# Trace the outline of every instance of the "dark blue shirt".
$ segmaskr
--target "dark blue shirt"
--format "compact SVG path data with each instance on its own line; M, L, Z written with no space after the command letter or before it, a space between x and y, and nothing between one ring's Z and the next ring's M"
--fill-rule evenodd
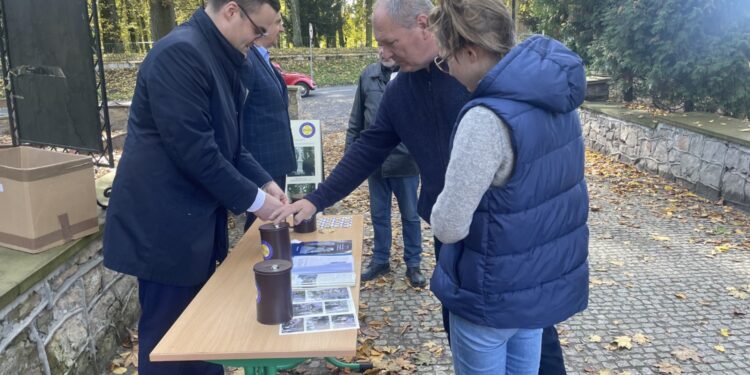
M306 197L321 211L349 194L380 166L392 150L401 142L405 145L419 167L422 184L418 204L418 213L424 220L429 222L431 210L443 186L450 153L449 145L453 126L460 110L469 98L469 92L457 81L431 64L430 68L411 72L401 72L387 87L374 124L360 134L359 138L348 149L339 163L324 182L320 184L317 190Z

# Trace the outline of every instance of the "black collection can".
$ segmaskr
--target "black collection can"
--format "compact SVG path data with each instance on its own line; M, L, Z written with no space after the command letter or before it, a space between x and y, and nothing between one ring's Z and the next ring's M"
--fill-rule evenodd
M279 259L258 262L254 267L255 282L257 291L256 305L257 309L257 319L260 324L273 325L285 323L291 320L293 312L291 288L291 275L292 263L288 261Z
M298 233L311 233L316 231L316 213L311 218L303 220L299 223L294 226L294 231Z
M264 260L277 259L281 259L291 261L291 256L290 227L287 222L282 222L277 225L272 223L264 224L259 227L261 243L261 249Z

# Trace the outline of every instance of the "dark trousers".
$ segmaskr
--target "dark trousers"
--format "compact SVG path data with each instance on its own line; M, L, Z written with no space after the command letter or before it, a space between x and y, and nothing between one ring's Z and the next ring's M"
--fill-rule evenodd
M166 285L139 279L139 299L141 307L141 314L138 327L139 341L138 373L142 375L224 375L223 366L199 361L153 362L149 361L149 355L168 330L198 292L202 286L182 287Z
M566 375L562 350L556 328L553 326L544 328L542 336L542 343L539 375ZM443 324L448 341L450 346L450 335L449 312L443 305L442 310ZM439 255L442 244L435 236L434 240L435 246L435 252L436 262L439 258Z
M246 232L252 225L257 218L253 213L247 212L246 215L246 221L244 227L244 232ZM286 175L278 177L273 177L273 179L282 190L285 190L286 180Z
M392 241L391 204L394 194L397 200L401 217L404 251L404 261L407 267L420 267L422 246L420 219L417 212L417 192L419 181L419 176L380 178L382 177L370 176L368 182L370 197L371 218L374 231L374 241L372 263L389 264Z

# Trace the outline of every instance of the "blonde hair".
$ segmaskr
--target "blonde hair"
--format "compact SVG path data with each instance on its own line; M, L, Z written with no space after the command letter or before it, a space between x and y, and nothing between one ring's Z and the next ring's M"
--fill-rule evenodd
M432 11L429 17L430 28L435 36L442 53L445 52L447 57L469 44L475 45L489 52L497 54L502 58L515 45L514 23L508 10L501 0L442 0L438 6Z

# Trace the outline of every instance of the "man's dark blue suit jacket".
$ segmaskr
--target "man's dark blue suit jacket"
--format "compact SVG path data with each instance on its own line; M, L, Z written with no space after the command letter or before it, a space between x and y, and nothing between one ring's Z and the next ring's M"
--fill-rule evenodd
M296 162L288 109L288 99L287 88L282 76L266 62L258 50L254 47L249 50L247 59L251 66L251 70L243 71L242 78L243 83L249 91L245 106L243 126L243 145L273 178L282 177L296 168Z
M104 263L108 268L154 282L179 286L197 285L206 281L215 268L216 260L221 260L228 254L227 209L239 214L249 208L255 199L259 187L272 179L241 145L241 111L246 92L240 81L240 69L246 65L244 56L225 39L204 11L200 8L188 22L178 27L158 42L145 59L139 71L128 124L128 133L123 154L118 167L106 220L104 239Z

